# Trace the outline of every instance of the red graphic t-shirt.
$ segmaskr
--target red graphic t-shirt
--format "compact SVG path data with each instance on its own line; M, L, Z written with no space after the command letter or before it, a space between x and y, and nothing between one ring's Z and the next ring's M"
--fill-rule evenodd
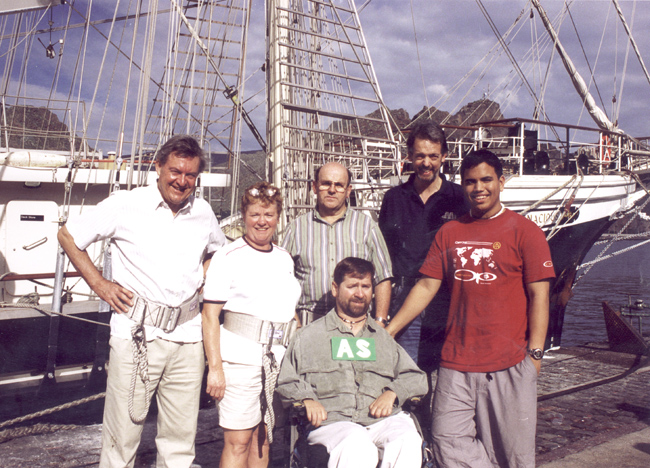
M533 222L524 217L506 209L503 213L491 219L475 219L468 215L445 224L437 234L420 272L427 276L447 281L451 294L451 301L445 341L442 351L441 366L464 372L492 372L508 368L518 363L525 357L527 345L526 334L528 326L526 284L555 277L549 248L543 233Z

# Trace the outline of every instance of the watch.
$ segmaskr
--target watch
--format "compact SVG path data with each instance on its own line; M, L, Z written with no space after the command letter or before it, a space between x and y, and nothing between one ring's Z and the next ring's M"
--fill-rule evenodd
M390 322L390 316L389 316L385 318L381 317L379 317L375 318L375 321L381 324L382 323L386 325L388 325Z
M542 349L538 348L533 348L535 349L529 349L528 352L529 356L530 356L535 360L541 360L543 357L544 353Z

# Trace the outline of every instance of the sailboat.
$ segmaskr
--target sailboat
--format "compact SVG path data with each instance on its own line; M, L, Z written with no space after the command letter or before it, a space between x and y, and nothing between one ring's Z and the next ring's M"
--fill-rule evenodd
M269 2L267 12L269 36L269 95L277 98L269 104L270 154L274 182L287 189L289 216L312 205L308 190L314 167L329 159L339 160L352 169L356 208L375 213L380 205L382 192L403 180L404 135L409 129L391 129L391 116L376 82L354 2ZM592 127L556 123L542 118L478 119L462 125L443 125L452 136L445 171L451 179L458 178L458 171L463 155L475 148L488 148L500 156L506 168L507 178L502 198L505 206L528 217L543 229L551 247L557 278L552 288L551 311L547 348L560 346L564 315L578 269L590 248L615 221L638 209L637 203L648 197L643 182L649 175L647 142L631 137L616 127L598 107L561 43L557 33L539 1L531 0L531 8L535 9L596 125ZM337 112L329 102L341 102L351 108L365 99L379 108L365 118L383 116L385 124L369 139L370 132L360 130L369 123ZM561 154L561 165L551 169L549 153L553 149ZM353 130L346 136L332 133L340 125L349 125ZM586 140L574 142L569 136L578 132L587 134ZM344 80L339 74L343 68L349 73ZM419 117L428 118L432 112L424 111ZM507 48L503 38L499 37L500 46ZM349 145L345 151L338 151L345 143ZM361 96L365 88L371 97ZM373 155L371 147L380 151Z
M0 59L3 66L0 126L0 282L1 392L101 376L106 362L106 327L93 322L108 322L109 311L79 279L56 244L55 233L64 222L115 191L156 182L151 163L157 147L174 133L194 134L211 156L209 171L201 175L197 196L204 196L217 211L230 211L221 224L228 235L237 236L237 193L242 172L269 180L282 189L287 204L280 228L313 205L309 186L315 168L330 160L342 161L353 172L352 208L376 215L384 192L407 176L403 162L405 129L395 122L382 94L354 0L269 0L264 3L266 52L252 75L265 75L265 94L247 93L246 66L250 35L260 36L260 30L251 28L252 0L154 0L137 2L78 0L23 0L20 6L0 4ZM552 322L547 347L559 346L564 312L578 268L589 248L614 221L635 210L647 192L642 188L650 152L644 142L630 137L613 126L581 127L551 122L541 117L474 121L445 127L453 138L446 174L453 179L463 155L475 147L487 147L503 158L508 169L503 203L533 220L548 234L558 277L553 289ZM89 253L106 275L110 275L110 249L97 244ZM256 169L242 152L242 140L257 142L264 162ZM561 151L562 169L551 168L544 155ZM591 136L580 143L570 142L569 135L578 130ZM552 138L545 137L542 128L548 128Z

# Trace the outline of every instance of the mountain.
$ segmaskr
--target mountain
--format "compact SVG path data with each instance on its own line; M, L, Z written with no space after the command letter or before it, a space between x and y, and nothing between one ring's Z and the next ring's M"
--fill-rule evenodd
M13 106L5 105L4 112L6 116L6 125L9 137L8 146L12 148L18 148L34 150L70 151L70 133L67 125L60 121L57 115L44 107L22 106ZM6 136L3 131L0 137L0 145L7 147ZM81 139L75 138L75 150L79 150L81 146Z
M449 126L468 127L470 124L478 122L486 122L504 119L504 117L497 102L486 99L483 99L471 102L462 107L456 114L452 115L448 112L440 110L432 106L427 109L425 105L414 117L408 126L411 127L421 119L428 118L439 124L443 124ZM473 138L473 130L469 129L454 129L446 128L447 139ZM494 127L487 130L490 137L502 137L508 134L507 128L502 128Z
M385 139L386 137L382 123L363 120L359 120L358 123L361 135L370 138L376 138ZM401 108L396 110L389 110L391 117L391 128L394 135L397 133L397 128L402 129L409 124L410 120L408 112L405 109ZM365 116L378 119L382 117L379 109Z
M467 127L472 123L483 121L491 121L503 119L504 117L497 102L486 99L481 99L467 104L454 115L431 106L428 109L425 105L411 120L407 111L403 109L389 110L392 117L391 125L394 135L397 128L406 133L418 120L428 118L439 124L450 126L463 126ZM374 122L362 120L359 125L361 135L370 138L386 138L382 124ZM472 138L473 130L453 129L447 128L446 133L448 138ZM489 130L491 136L499 137L508 135L508 128L493 128ZM366 116L373 118L381 118L380 111L378 110ZM332 128L337 128L335 123Z

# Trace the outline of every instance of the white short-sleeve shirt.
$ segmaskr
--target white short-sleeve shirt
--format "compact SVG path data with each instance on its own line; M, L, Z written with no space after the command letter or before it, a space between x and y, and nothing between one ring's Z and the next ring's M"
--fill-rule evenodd
M93 242L109 238L111 243L113 281L147 299L170 306L178 306L193 296L203 281L203 260L205 255L215 252L225 244L225 237L211 208L205 200L191 197L186 205L174 215L162 197L156 184L127 191L119 191L77 217L71 217L66 226L79 249L84 250ZM153 327L145 326L147 339L161 338L177 342L197 342L202 340L201 319L200 315L168 333ZM111 319L111 335L129 339L134 322L122 314L114 313Z
M207 273L203 300L224 303L223 310L238 312L274 322L289 322L295 315L295 308L300 295L300 286L294 275L294 264L289 252L274 244L270 251L259 251L249 245L242 237L218 251L213 258ZM221 356L223 360L240 364L261 365L265 346L224 329L222 325L220 333ZM273 351L277 360L281 361L285 348L281 346L273 346Z

